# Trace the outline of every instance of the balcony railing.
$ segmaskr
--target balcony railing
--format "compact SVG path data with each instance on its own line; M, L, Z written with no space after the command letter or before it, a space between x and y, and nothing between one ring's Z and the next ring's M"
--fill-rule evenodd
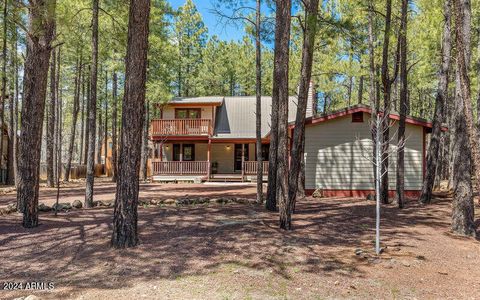
M208 136L212 134L212 125L210 119L157 119L151 121L150 134L154 136Z
M256 175L257 173L257 161L245 161L244 164L244 174L247 175ZM264 161L262 162L263 166L263 174L266 175L268 174L268 161Z
M208 175L209 169L209 161L169 161L169 162L157 160L152 160L153 174L154 175Z

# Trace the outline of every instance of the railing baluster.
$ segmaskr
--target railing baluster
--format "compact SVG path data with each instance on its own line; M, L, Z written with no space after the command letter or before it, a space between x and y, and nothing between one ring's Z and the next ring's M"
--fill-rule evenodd
M210 119L163 119L157 120L151 120L151 129L150 131L152 136L158 135L162 136L189 135L212 135L212 127Z

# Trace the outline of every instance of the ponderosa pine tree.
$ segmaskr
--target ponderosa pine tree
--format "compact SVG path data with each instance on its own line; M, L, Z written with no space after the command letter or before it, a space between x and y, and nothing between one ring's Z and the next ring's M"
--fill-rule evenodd
M294 208L297 196L299 184L299 175L301 171L301 163L304 159L305 123L309 90L313 95L314 91L310 91L310 86L314 51L315 41L315 37L317 33L318 12L319 0L304 0L305 19L304 24L302 29L303 33L302 60L301 73L299 88L295 127L293 133L293 140L291 150L291 157L289 179L289 185L288 200Z
M80 133L78 147L78 164L82 164L83 162L84 153L85 127L85 120L86 100L85 96L86 92L86 77L84 73L82 73L81 84L81 99L80 128Z
M90 108L91 90L90 85L91 87L91 68L89 64L88 68L88 72L86 86L86 101L85 106L86 104L85 128L84 143L84 147L83 164L86 166L88 163L89 140L90 136L89 132L90 132L89 120L90 116Z
M470 2L467 0L454 0L455 32L455 38L457 50L456 61L457 61L456 88L459 93L456 93L455 110L455 149L459 152L454 154L454 166L453 170L455 179L452 218L452 231L458 234L476 236L475 228L473 194L472 183L471 181L472 173L475 169L474 165L478 162L475 157L477 149L477 135L474 133L471 106L471 102L470 81L468 73L468 68L470 61L470 46L471 40L470 36L471 20Z
M263 159L262 144L261 123L262 113L261 109L262 89L262 66L261 31L261 0L256 0L256 7L255 30L255 49L256 77L256 123L256 145L257 167L257 203L263 203Z
M8 136L7 163L7 172L6 185L15 185L15 173L14 160L15 152L14 154L15 147L14 147L16 131L15 130L15 122L14 117L15 103L14 96L15 74L11 77L11 82L10 87L11 91L8 98L9 102L9 117ZM15 65L16 56L16 52L15 41L11 45L10 65L12 70L14 71ZM8 12L8 4L5 0L4 17ZM7 28L8 24L6 16L4 20L4 27ZM15 32L12 32L12 40L16 40ZM4 34L5 44L7 41L7 35L5 30ZM5 72L7 72L6 67L5 68ZM15 15L14 11L12 15ZM5 64L7 63L5 59ZM4 47L7 48L7 45Z
M444 7L444 24L442 38L441 57L441 61L439 73L439 79L435 103L435 111L432 123L432 130L427 157L426 166L421 195L419 199L421 203L426 204L431 203L432 192L435 180L437 165L442 162L438 161L439 155L441 132L442 132L441 127L445 117L445 107L448 96L449 74L451 55L451 0L445 0Z
M400 88L399 115L400 115L398 131L397 157L396 174L396 192L397 204L399 208L403 208L405 204L405 146L406 140L405 135L406 125L408 89L407 42L408 3L408 0L402 0L401 9L401 22L399 35L400 53L400 57L399 61L400 67Z
M377 115L379 108L379 104L378 102L380 97L377 95L379 91L378 86L378 82L376 78L375 50L375 42L374 19L375 9L374 5L373 0L368 0L368 41L369 63L369 103L371 107L372 111L371 115L373 120ZM373 169L372 168L375 185L375 192L376 190L377 181L376 174L376 143L372 143L372 147ZM374 121L370 121L370 128L372 136L372 141L376 141L376 125Z
M86 189L85 196L85 207L89 208L93 206L93 197L95 162L95 146L96 124L97 94L98 64L98 24L99 0L93 0L92 29L92 62L90 66L90 80L88 106L88 119L87 124L88 128L87 159Z
M117 96L118 81L117 72L114 70L112 78L113 83L112 84L112 96L113 100L112 115L112 174L112 182L116 182L117 178L117 164L118 166L117 157L117 150L118 146L117 139Z
M291 18L291 0L276 0L276 7L275 43L274 54L274 78L272 100L272 110L278 110L277 127L277 146L275 150L277 152L276 163L276 197L279 204L280 222L280 228L287 230L292 230L291 219L291 215L293 211L293 203L288 200L288 145L288 116L289 94L288 84L289 66L289 49Z
M72 118L71 131L68 149L66 166L65 171L65 176L64 174L65 181L69 181L70 177L71 165L73 157L75 142L75 138L76 132L77 122L80 106L80 90L82 74L83 62L83 58L81 53L80 56L77 60L76 66L76 70L74 82L74 94L73 103Z
M103 139L103 146L104 154L103 152L104 157L104 161L105 171L104 169L105 174L107 174L106 165L107 165L108 151L108 72L106 69L105 74L105 82L104 109L105 118L104 122Z
M144 123L142 133L142 151L141 155L140 172L140 179L145 182L148 178L147 174L148 172L148 155L149 151L148 142L148 137L150 114L150 107L148 99L146 100L145 106Z
M54 187L54 161L55 157L54 152L54 148L55 144L54 139L55 134L56 114L56 97L57 93L56 82L56 69L56 51L54 48L51 55L50 72L50 96L48 102L47 109L46 132L46 158L47 180L47 187Z
M4 138L5 132L4 134L5 114L5 104L7 100L7 70L6 72L7 64L7 31L8 21L7 17L8 7L8 1L4 0L3 17L3 37L2 56L3 60L2 65L2 83L1 100L0 123L2 127L0 135L0 168L3 172L4 152ZM3 177L2 182L3 184Z
M383 100L384 100L383 107L383 113L386 115L390 114L391 108L391 99L392 85L395 81L398 73L398 67L399 43L397 43L397 49L393 73L391 76L389 69L389 51L392 22L392 0L386 0L386 5L385 24L383 44L382 63L381 72ZM388 203L389 201L388 197L389 187L389 176L388 172L389 164L389 152L390 138L389 134L390 120L389 118L382 118L383 122L382 126L383 130L382 151L381 160L382 158L382 167L381 194L381 199L382 203Z
M179 8L179 12L175 19L175 34L178 45L178 60L176 64L176 69L177 77L176 81L177 89L177 96L184 97L195 96L196 92L196 78L198 77L202 59L202 52L205 47L207 39L207 29L204 24L201 16L192 0L187 0L184 5Z
M54 38L56 2L55 0L30 0L28 8L28 22L27 47L24 74L24 89L21 119L21 132L19 140L18 178L17 203L22 203L23 208L23 227L30 228L38 226L38 205L41 140L47 84L48 69L52 47L52 42Z
M117 109L118 111L117 104L117 93L118 83L117 72L113 70L112 83L112 96L113 100L112 115L112 181L117 183L117 164L118 166L117 157L118 144L117 141Z
M121 143L119 159L117 185L113 224L113 232L111 242L112 247L119 248L133 247L138 244L137 213L139 186L139 166L140 162L143 121L145 110L146 78L149 26L150 0L131 0L130 5L127 52L126 60L125 89L122 107L122 118Z
M470 49L470 38L466 38L467 35L470 36L471 24L469 21L470 18L465 17L466 13L471 14L471 5L469 0L465 0L459 1L455 0L455 19L456 27L455 27L457 51L457 65L460 87L460 92L463 99L463 105L465 121L467 126L467 135L470 143L473 167L472 165L477 190L480 190L480 174L477 173L480 171L480 150L478 146L478 132L473 120L473 114L471 92L471 86L470 77L468 73L469 69L470 59L466 59L467 52L466 48ZM461 23L463 26L456 25Z

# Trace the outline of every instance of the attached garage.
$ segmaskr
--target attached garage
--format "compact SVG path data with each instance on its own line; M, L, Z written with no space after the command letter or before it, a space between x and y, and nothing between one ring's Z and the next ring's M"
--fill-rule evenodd
M374 191L374 185L373 166L371 160L373 145L371 137L370 124L371 119L370 110L367 106L359 105L352 108L330 114L326 116L307 119L305 135L305 165L306 189L311 192L320 188L325 196L364 196ZM406 127L405 170L405 183L406 195L412 197L418 195L421 189L423 180L425 156L425 134L430 131L431 124L425 121L408 117ZM391 143L390 148L392 155L389 160L389 189L394 192L396 184L395 174L396 170L396 147L398 123L398 116L393 114L390 116L392 125L390 132Z

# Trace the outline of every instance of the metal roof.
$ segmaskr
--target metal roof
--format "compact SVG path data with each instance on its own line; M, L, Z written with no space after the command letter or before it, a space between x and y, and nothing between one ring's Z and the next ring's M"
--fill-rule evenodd
M238 96L236 97L225 97L224 100L223 105L217 108L215 129L213 138L218 139L239 138L254 139L256 136L256 96ZM262 137L266 137L270 133L272 97L262 96L261 102L262 120L261 119L262 127ZM290 122L295 120L297 101L297 97L293 96L289 96L289 114L288 121Z

